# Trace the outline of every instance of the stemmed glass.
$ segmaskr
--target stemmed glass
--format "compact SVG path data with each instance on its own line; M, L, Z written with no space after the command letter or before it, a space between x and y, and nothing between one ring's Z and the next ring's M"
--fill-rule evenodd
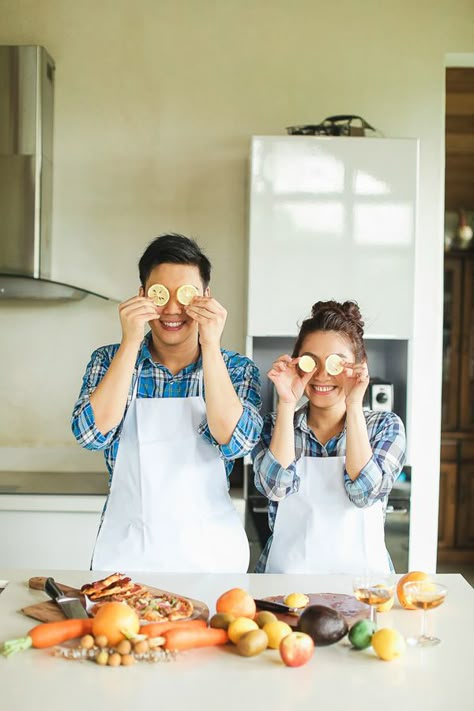
M354 578L352 582L354 595L361 602L370 605L370 619L376 626L377 620L376 608L380 605L387 603L394 595L395 589L395 582L393 578L385 574L379 574L375 573Z
M445 600L447 593L447 588L443 585L425 580L421 581L414 581L405 583L403 587L404 594L407 602L423 612L421 630L421 634L417 637L411 637L407 638L407 642L411 645L418 646L433 646L439 644L441 640L437 637L431 636L427 633L427 611L435 608L441 605Z

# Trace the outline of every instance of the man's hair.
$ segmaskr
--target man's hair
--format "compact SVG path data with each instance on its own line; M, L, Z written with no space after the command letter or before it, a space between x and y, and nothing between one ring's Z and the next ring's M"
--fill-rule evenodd
M205 289L209 285L211 273L211 264L209 260L195 241L182 235L172 233L162 235L151 242L140 259L139 264L139 275L142 286L144 287L151 272L156 266L164 263L187 264L197 266Z

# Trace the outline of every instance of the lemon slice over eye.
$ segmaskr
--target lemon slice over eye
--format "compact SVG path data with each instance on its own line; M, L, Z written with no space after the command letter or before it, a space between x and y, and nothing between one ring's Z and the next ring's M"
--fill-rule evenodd
M194 296L198 295L198 289L193 285L183 285L178 288L177 293L177 300L183 305L189 305L194 297Z
M334 376L338 375L342 373L344 369L342 363L343 365L343 359L339 355L335 354L330 354L326 359L325 365L327 373Z
M158 284L153 284L148 290L148 297L152 299L157 306L163 306L169 301L170 295L168 289L164 285Z
M315 369L316 365L315 361L310 355L304 355L300 357L298 364L299 369L306 373L310 373Z

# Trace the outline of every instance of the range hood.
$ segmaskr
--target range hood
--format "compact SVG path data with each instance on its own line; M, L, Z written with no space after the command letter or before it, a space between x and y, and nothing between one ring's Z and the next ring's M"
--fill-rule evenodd
M106 297L78 287L51 280L52 163L53 129L54 76L55 67L53 59L42 46L23 46L0 46L0 300L15 299L64 301L79 300L90 294L106 299Z

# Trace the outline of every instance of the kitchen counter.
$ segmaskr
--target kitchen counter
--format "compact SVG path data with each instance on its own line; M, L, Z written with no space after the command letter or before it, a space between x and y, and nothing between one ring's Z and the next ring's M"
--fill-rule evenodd
M0 495L6 494L11 495L94 495L105 496L108 492L108 472L88 472L10 471L0 471Z
M317 648L312 659L301 668L285 668L276 651L268 650L254 659L237 656L233 647L193 650L181 655L175 662L151 664L140 663L130 668L103 668L91 662L78 662L56 658L47 650L31 650L7 659L0 656L1 708L23 711L32 707L54 711L113 708L117 711L134 708L152 708L157 704L172 711L188 708L225 711L252 709L286 710L319 708L370 711L380 708L384 711L411 711L417 707L423 711L471 709L474 683L470 664L474 626L474 589L459 575L436 575L436 579L448 586L448 597L445 604L430 614L436 634L443 640L439 646L422 650L410 646L401 659L391 662L379 661L370 650L354 652L345 640L329 647ZM217 597L226 590L236 586L248 589L256 598L295 591L351 593L351 578L343 576L225 575L176 575L133 573L135 580L205 601L213 614ZM19 612L20 608L44 599L43 593L29 590L26 581L33 575L52 574L59 581L76 587L103 576L89 571L0 570L0 579L10 581L0 596L0 633L2 640L23 635L35 624ZM389 613L379 614L379 626L394 627L406 636L418 632L421 612L402 610L397 604Z

